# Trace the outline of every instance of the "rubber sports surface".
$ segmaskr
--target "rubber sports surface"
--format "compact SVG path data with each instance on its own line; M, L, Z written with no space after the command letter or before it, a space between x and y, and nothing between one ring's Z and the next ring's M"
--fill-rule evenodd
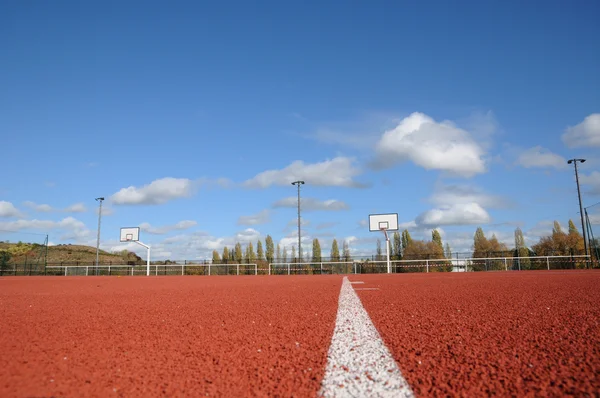
M313 276L13 277L0 277L0 397L98 396L245 396L316 397L321 390L334 330L345 330L335 323L344 276ZM600 275L598 271L537 271L525 272L399 274L346 276L415 396L479 396L483 395L520 396L595 396L600 389Z

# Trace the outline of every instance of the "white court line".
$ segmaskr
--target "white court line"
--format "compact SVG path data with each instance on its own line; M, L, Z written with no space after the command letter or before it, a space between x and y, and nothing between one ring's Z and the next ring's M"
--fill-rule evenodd
M328 360L319 396L330 397L414 397L413 393L389 351L386 347L348 279L344 277L339 298L338 310L334 332L328 354Z
M364 284L364 281L351 281L353 282L349 282L352 284Z
M380 288L355 288L354 290L356 291L369 290L380 290Z

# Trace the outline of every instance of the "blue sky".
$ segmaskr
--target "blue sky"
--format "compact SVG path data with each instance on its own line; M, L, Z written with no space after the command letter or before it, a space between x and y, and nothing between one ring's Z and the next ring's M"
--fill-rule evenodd
M398 213L402 229L407 227L415 238L430 238L431 228L438 228L454 250L469 251L476 226L510 244L515 226L521 226L530 245L551 231L552 220L579 222L575 175L565 159L586 158L580 169L584 207L600 201L600 52L599 2L587 1L518 2L514 1L328 2L123 2L110 1L99 3L60 1L52 2L5 2L0 5L0 131L4 150L0 159L0 231L0 239L29 240L27 233L48 233L52 243L96 243L97 197L105 196L102 224L102 247L108 250L130 248L143 253L143 248L118 243L120 226L142 226L142 241L153 245L157 257L183 259L209 258L211 250L264 238L268 234L290 250L295 241L296 191L291 182L299 178L307 182L302 188L305 251L311 238L319 237L326 253L333 238L348 241L354 254L374 253L378 233L370 233L365 224L370 213ZM596 226L600 221L600 205L589 209Z

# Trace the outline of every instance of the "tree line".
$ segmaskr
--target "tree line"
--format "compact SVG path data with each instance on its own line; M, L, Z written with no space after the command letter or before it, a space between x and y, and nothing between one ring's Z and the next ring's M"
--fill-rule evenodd
M518 226L514 231L514 246L509 248L505 243L499 241L494 233L490 238L486 237L481 226L474 233L471 258L523 257L523 264L527 265L527 258L534 256L566 256L583 254L584 248L583 238L575 226L572 220L568 221L568 231L564 232L558 221L554 221L551 235L541 237L537 243L527 247L522 230ZM323 258L319 238L312 239L312 250L309 255L298 258L295 245L288 253L288 248L279 244L275 245L271 236L267 235L264 243L259 239L255 244L248 242L244 247L238 241L232 248L225 246L221 252L213 249L212 260L213 264L228 263L249 264L258 263L319 262L323 261L340 262L351 262L352 258L348 242L344 241L340 252L337 239L333 239L331 246L329 257ZM403 232L395 231L390 240L390 259L396 260L452 259L452 250L449 244L442 241L441 235L437 229L432 230L430 240L414 240L406 228ZM377 242L375 260L385 261L385 250L382 246L382 242L379 238Z

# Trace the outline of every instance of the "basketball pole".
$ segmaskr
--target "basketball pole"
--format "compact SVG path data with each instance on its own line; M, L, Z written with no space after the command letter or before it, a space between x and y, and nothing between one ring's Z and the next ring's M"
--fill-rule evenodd
M387 269L387 273L391 273L390 254L390 243L386 228L381 228L381 231L384 233L386 242L386 251Z
M133 241L136 243L146 248L147 250L147 276L150 276L150 256L151 250L150 246L138 241Z

